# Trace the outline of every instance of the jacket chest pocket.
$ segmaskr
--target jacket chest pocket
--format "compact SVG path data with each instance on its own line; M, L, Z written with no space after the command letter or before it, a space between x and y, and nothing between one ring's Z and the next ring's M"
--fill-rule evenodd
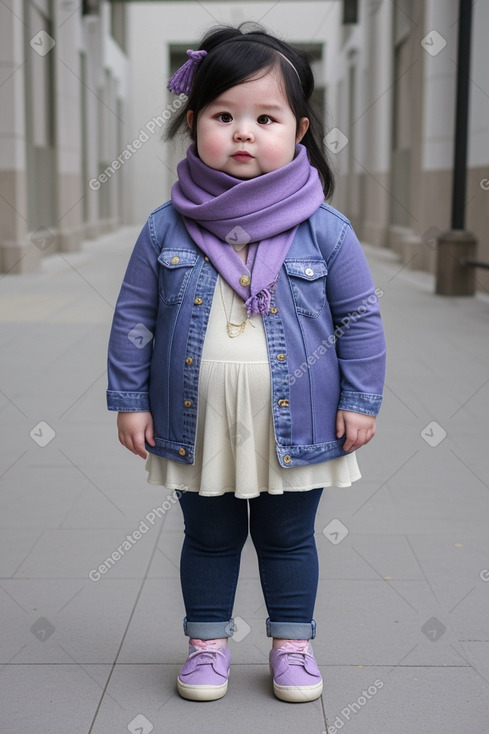
M197 253L191 250L174 249L164 248L158 257L158 261L160 265L159 280L159 295L163 302L170 305L181 303L183 299L193 268L197 261Z
M313 260L285 260L284 264L297 311L297 313L310 317L317 317L320 313L324 306L326 298L326 285L327 267L324 260Z

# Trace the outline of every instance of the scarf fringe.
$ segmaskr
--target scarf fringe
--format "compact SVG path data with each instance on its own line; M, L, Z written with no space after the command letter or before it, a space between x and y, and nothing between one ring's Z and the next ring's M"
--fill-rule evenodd
M269 288L264 288L255 295L250 296L244 304L246 308L248 317L254 314L266 315L269 312L271 299L271 294Z

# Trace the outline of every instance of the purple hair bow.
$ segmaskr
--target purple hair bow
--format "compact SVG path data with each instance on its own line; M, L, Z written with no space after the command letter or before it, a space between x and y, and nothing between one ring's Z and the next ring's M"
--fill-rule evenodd
M203 50L195 51L191 50L187 50L187 55L189 58L174 74L169 81L168 85L168 89L175 94L179 94L183 93L188 96L190 93L195 72L200 61L207 55L207 51Z

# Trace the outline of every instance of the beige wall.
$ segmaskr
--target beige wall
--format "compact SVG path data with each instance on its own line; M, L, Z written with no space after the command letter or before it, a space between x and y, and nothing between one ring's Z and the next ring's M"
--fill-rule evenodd
M477 241L477 260L482 261L489 264L489 166L470 169L467 184L467 209L466 228L474 234ZM476 269L476 287L489 294L489 270Z
M76 10L61 2L11 0L10 4L0 3L0 84L2 88L2 103L0 107L0 272L20 273L38 270L43 256L57 252L78 250L83 238L94 236L119 226L123 218L124 172L117 177L117 186L108 184L101 192L90 189L88 181L99 173L101 151L106 138L110 143L102 150L109 158L119 150L118 138L124 123L120 111L125 109L127 97L128 58L110 34L110 6L107 0L101 3L100 14L90 18L82 17L80 4ZM82 79L81 59L83 53L86 60L85 79ZM85 99L85 116L82 120L82 95ZM88 142L83 150L82 139ZM103 213L100 201L106 205Z
M353 59L358 71L367 69L366 94L355 99L357 123L353 135L353 156L344 149L337 156L337 191L332 203L350 218L360 238L373 245L393 249L407 268L436 272L437 254L436 236L450 229L454 138L458 0L404 0L392 5L371 0L360 0L360 25L366 29L363 34L357 29L349 44L340 45L331 59L327 83L332 89L334 124L349 134L349 65ZM489 3L474 5L470 99L466 227L478 240L477 259L489 263L489 102L486 70L489 63L489 49L482 30L489 22ZM394 62L395 28L400 28L396 37L406 44L403 49L403 77L397 79ZM445 45L439 53L429 54L422 42L433 30L444 40ZM402 139L394 160L394 106L401 90L404 96L399 108L402 114L396 133ZM489 272L476 268L477 289L489 292Z

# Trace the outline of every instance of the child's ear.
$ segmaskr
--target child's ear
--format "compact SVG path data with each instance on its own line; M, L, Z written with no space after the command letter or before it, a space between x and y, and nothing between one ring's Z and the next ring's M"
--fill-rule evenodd
M309 127L309 119L306 117L304 117L300 119L298 126L296 137L296 143L299 143L302 139L306 133Z
M194 115L194 111L192 110L188 110L186 117L187 123L191 131L193 129Z

